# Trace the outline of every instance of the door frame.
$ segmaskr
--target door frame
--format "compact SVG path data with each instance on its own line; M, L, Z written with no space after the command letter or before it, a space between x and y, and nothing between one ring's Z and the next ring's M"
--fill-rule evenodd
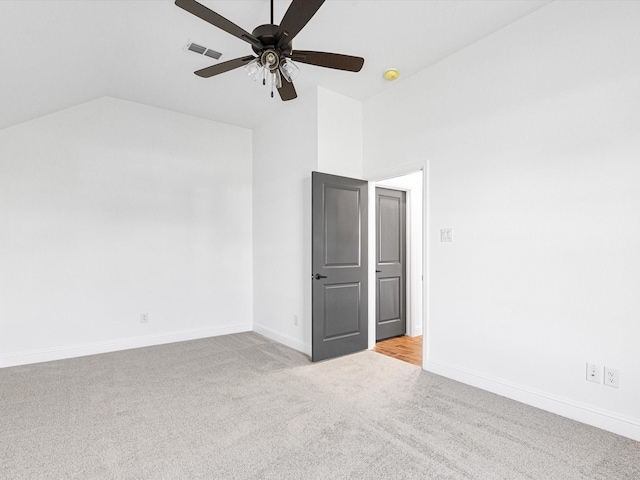
M407 329L412 328L415 322L421 320L422 327L423 345L422 368L426 369L429 357L429 296L427 295L429 284L429 241L428 235L429 227L429 161L421 163L417 163L368 175L363 178L369 182L369 252L375 252L376 239L375 230L375 188L379 182L386 188L383 181L405 175L422 171L422 268L423 276L421 294L422 292L422 319L414 319L407 307ZM375 325L376 289L371 287L375 284L375 255L369 254L369 261L369 349L374 348L376 342L375 337ZM411 207L410 189L407 193L407 216ZM409 301L410 295L409 275L407 275L407 302ZM410 257L407 257L407 268L411 265Z

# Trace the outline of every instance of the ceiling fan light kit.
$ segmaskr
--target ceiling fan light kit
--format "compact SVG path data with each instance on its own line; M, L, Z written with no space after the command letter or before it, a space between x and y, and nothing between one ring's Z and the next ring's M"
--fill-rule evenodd
M271 0L271 23L258 26L250 33L208 8L194 0L174 0L177 6L209 23L250 44L255 55L238 58L224 62L196 71L195 74L205 79L243 66L249 77L256 81L261 78L263 85L267 85L267 77L271 88L271 97L275 88L283 101L295 99L297 95L293 83L299 72L298 66L292 61L345 71L359 72L364 64L364 58L340 54L314 51L301 51L293 50L292 41L323 4L325 0L293 0L285 14L280 25L275 25L273 21L273 0Z

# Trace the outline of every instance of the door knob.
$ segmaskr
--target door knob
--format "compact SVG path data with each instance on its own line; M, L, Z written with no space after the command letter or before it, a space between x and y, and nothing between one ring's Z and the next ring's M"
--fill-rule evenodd
M376 270L376 273L380 273L383 271L380 270Z
M316 273L314 277L316 280L320 280L322 278L326 278L328 277L323 275L317 274Z

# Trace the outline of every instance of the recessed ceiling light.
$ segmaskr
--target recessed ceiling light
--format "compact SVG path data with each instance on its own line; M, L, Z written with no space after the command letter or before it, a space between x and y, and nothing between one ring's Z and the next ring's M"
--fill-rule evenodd
M389 81L393 81L397 79L399 75L399 71L396 69L387 69L384 73L383 75L385 79Z

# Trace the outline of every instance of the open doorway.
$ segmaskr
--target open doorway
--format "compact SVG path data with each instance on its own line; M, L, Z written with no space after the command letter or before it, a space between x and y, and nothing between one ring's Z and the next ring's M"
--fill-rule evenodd
M371 195L376 199L375 227L370 228L373 234L376 254L371 267L375 274L375 299L369 325L375 332L373 349L381 353L422 367L423 284L423 171L416 172L378 181L372 187ZM396 231L399 226L404 236L400 249L397 243L400 237ZM400 219L396 220L399 210L404 210ZM379 226L393 230L385 233ZM392 192L398 192L396 203ZM405 204L400 208L401 201Z

